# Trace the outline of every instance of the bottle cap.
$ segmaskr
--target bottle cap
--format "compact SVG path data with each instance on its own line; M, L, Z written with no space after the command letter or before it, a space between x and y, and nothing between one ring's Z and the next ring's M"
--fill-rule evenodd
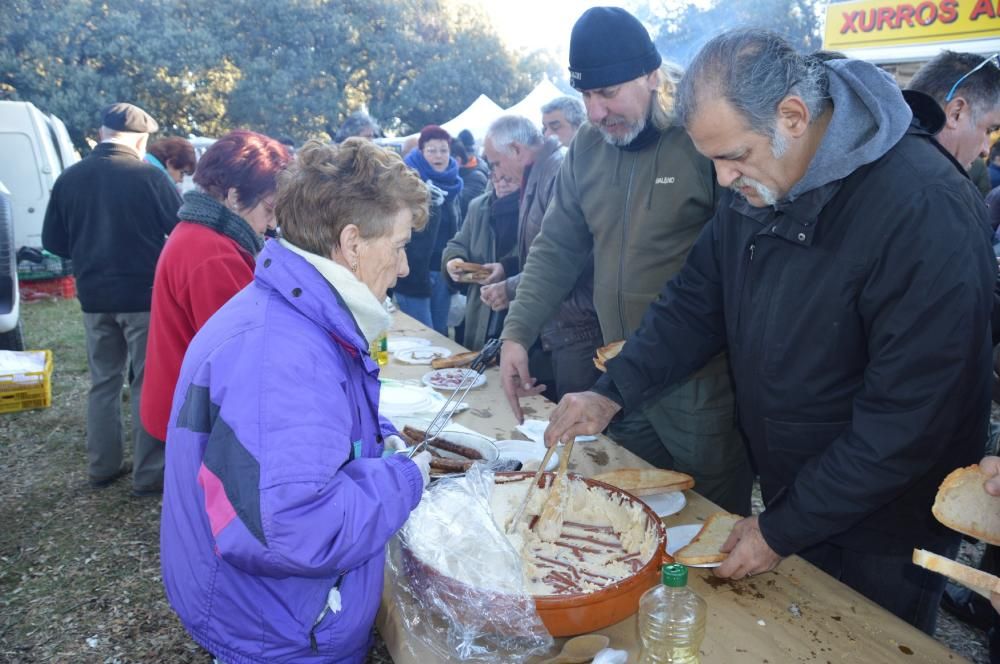
M688 571L687 567L681 564L674 563L663 566L661 572L663 585L671 587L683 587L687 585Z

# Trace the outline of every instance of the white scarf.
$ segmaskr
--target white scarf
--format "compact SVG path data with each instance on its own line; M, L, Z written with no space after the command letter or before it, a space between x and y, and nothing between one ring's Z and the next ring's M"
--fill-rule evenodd
M366 285L359 280L354 273L331 259L303 250L282 238L278 240L282 246L305 259L334 287L341 296L369 344L387 331L391 324L391 316Z

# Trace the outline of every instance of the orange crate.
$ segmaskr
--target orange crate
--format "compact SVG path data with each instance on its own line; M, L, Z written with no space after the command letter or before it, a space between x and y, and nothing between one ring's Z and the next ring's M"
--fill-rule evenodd
M27 372L16 374L0 374L0 413L17 412L30 409L45 408L51 406L51 379L53 368L53 358L51 350L44 350L45 358L45 370L36 372ZM26 384L22 377L37 377L37 384ZM16 375L22 380L15 380Z
M76 296L75 279L72 275L53 279L49 279L29 281L21 281L19 285L21 299L25 301L33 301L47 299L71 299Z

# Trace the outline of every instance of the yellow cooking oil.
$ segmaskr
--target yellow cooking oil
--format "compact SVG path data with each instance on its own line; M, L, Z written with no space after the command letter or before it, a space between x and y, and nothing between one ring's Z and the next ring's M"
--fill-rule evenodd
M688 570L683 564L663 565L661 576L662 583L644 593L641 598L638 618L639 632L642 648L639 664L698 664L700 660L700 646L704 637L707 609L705 601L687 587Z
M387 333L383 333L370 343L370 355L377 363L379 367L383 367L388 364L389 356L387 346Z

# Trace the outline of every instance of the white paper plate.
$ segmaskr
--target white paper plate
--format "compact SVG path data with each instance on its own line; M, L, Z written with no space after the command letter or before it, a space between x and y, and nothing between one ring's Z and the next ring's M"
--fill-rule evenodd
M394 357L399 361L408 364L430 365L434 359L451 357L452 351L446 348L437 346L416 346L403 349L394 353Z
M686 505L686 499L683 491L674 491L670 492L649 495L638 498L651 507L658 516L663 517L669 516L680 512Z
M387 351L394 354L402 350L409 348L425 346L429 346L433 343L430 340L418 337L404 336L395 336L390 334L387 338Z
M471 387L475 388L486 384L486 376L470 369L454 368L436 370L429 372L422 377L422 381L424 384L434 388L446 391L453 391L457 389L464 377L470 374L477 376Z
M402 385L382 385L380 390L379 405L379 412L386 417L390 417L398 415L405 415L430 410L434 408L436 401L433 394L428 392L426 388Z
M666 530L667 536L667 553L673 557L676 551L690 543L702 528L703 524L689 524L672 527ZM687 565L688 567L707 568L712 568L720 566L721 562L715 563L707 563L703 564Z
M497 440L496 444L501 459L514 459L522 462L522 471L536 471L546 452L544 444L533 441L513 440ZM550 471L557 469L559 461L559 453L557 449L550 458L545 470Z
M544 442L544 434L549 422L541 420L527 419L524 423L516 426L517 430L530 438L534 441L540 442ZM596 440L596 436L590 435L583 435L575 437L575 442L579 443L586 442L590 442Z

